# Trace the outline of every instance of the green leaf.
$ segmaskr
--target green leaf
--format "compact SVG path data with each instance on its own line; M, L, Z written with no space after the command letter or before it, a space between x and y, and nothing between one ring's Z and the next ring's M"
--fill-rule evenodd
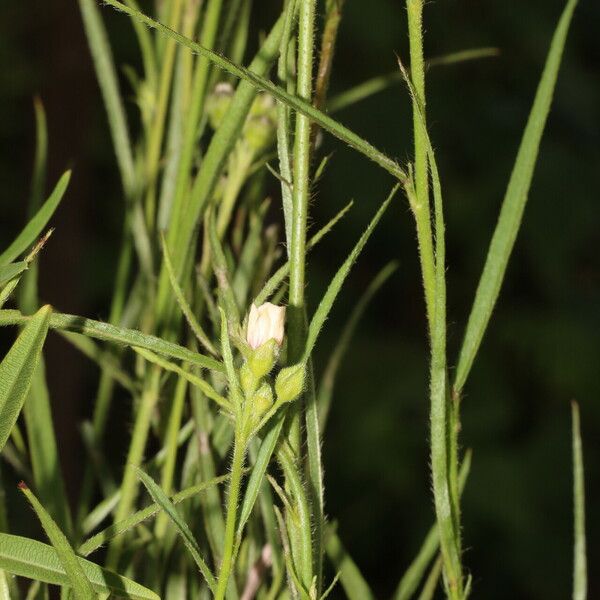
M154 503L132 514L125 519L111 525L102 531L94 535L81 545L78 550L83 556L87 556L99 548L109 540L128 531L146 520L159 513L162 507L158 504ZM230 475L224 475L198 484L185 489L172 496L171 500L173 504L177 504L185 500L193 497L208 489L229 479Z
M419 551L405 572L397 588L394 598L394 600L408 600L413 597L424 574L439 548L439 534L437 524L433 524ZM472 453L469 450L465 455L461 466L459 478L459 484L460 492L462 493L470 471Z
M321 329L330 312L336 298L355 261L358 257L390 203L398 189L398 184L392 190L387 198L383 203L352 251L335 275L329 285L309 325L307 339L303 357L304 361L308 360L316 342Z
M290 270L290 263L289 260L284 264L270 277L254 300L253 303L259 306L269 299L269 298L277 289L288 275ZM324 236L328 234L339 220L344 216L353 205L353 200L345 206L322 228L307 242L306 249L307 252L316 246Z
M503 202L498 221L491 241L485 265L480 279L460 353L454 384L454 388L458 393L463 389L488 324L504 278L507 266L521 222L529 191L539 150L540 143L551 104L562 55L569 27L577 0L569 0L562 14L554 34L544 69L519 149Z
M267 469L281 432L284 420L282 415L278 418L273 420L272 424L262 441L250 476L248 482L242 503L237 533L238 539L241 539L244 527L250 516L258 495Z
M213 594L216 588L216 581L204 559L202 558L200 549L196 540L187 524L182 518L173 504L168 497L154 481L154 480L141 470L137 469L138 476L154 500L165 512L175 527L177 532L182 538L186 547L189 551L206 581Z
M161 241L163 252L163 259L176 300L190 327L198 340L211 354L216 355L216 350L193 313L193 311L187 301L174 273L169 251L164 237L161 233Z
M60 202L66 190L71 176L71 172L67 171L61 177L50 196L13 242L0 256L0 265L5 265L11 262L33 244L40 234L54 213Z
M0 267L0 285L2 285L8 281L20 274L28 268L28 261L19 261L17 262L11 263L1 266Z
M82 566L70 545L66 537L36 497L22 481L19 488L24 494L36 513L51 543L72 587L77 600L92 600L95 596L92 586L85 573Z
M333 530L326 534L326 552L335 570L340 573L340 581L349 600L374 600L375 597L365 579L356 564L346 550L338 536Z
M144 348L159 354L191 363L201 367L224 373L224 365L214 359L192 351L177 344L169 342L155 336L135 330L117 327L108 323L93 320L84 317L61 313L53 313L50 319L50 328L78 333L97 339L127 346ZM0 326L7 325L19 325L27 323L32 317L24 316L17 310L0 310Z
M105 28L96 0L79 0L79 6L98 81L103 98L108 118L109 126L123 186L128 195L132 193L135 187L135 171L133 155L128 129L126 115L119 89L118 81L112 53Z
M392 72L373 77L332 97L327 103L328 114L332 114L357 103L402 82L404 77L397 70ZM438 56L427 60L425 66L428 68L437 66L450 65L463 62L498 56L499 52L497 48L484 47L468 49Z
M48 545L31 539L4 533L0 533L0 568L15 575L24 577L55 585L69 586L70 582L55 549ZM160 600L159 596L152 591L122 576L104 569L93 563L81 558L76 558L79 564L89 582L97 593L109 593L132 600Z
M572 437L573 459L573 489L574 511L574 555L573 578L573 600L587 600L587 567L585 521L585 497L584 474L583 456L580 426L580 415L578 403L573 401L571 405L572 409Z
M336 345L326 365L319 387L317 400L321 433L325 427L333 394L333 390L338 370L348 348L357 325L372 299L389 278L398 268L397 262L393 261L384 266L375 277L364 292L354 307L338 338Z
M106 3L147 25L174 39L180 44L208 59L220 68L260 89L265 91L301 114L306 116L341 140L373 161L401 181L406 180L406 173L396 162L378 150L368 142L324 113L315 108L308 102L285 91L268 80L245 68L235 64L221 55L198 44L138 11L134 10L115 0L106 0Z
M242 395L240 390L239 383L234 364L233 359L229 336L227 318L223 309L219 305L219 310L221 317L221 349L228 381L230 393L233 399L236 408L241 410L242 402Z
M31 383L32 377L39 360L48 329L51 310L51 306L43 306L31 319L0 364L0 450L3 448L18 417L21 410Z
M403 65L399 61L399 66L409 88L416 121L415 127L419 127L427 153L434 197L435 231L434 303L430 330L431 336L430 387L430 430L431 464L433 494L447 589L451 598L463 598L463 586L458 498L454 498L451 476L454 465L450 462L456 459L451 450L451 444L456 439L449 439L450 421L447 417L452 411L448 404L446 345L446 329L445 228L443 212L443 204L440 179L434 152L428 133L421 105L412 83ZM412 178L407 187L408 195L414 194ZM458 483L456 493L458 496Z
M134 350L142 357L166 370L176 373L197 387L209 398L216 402L222 408L231 413L233 409L229 400L217 393L211 385L202 379L195 375L186 371L178 366L166 360L162 359L148 350L134 347Z

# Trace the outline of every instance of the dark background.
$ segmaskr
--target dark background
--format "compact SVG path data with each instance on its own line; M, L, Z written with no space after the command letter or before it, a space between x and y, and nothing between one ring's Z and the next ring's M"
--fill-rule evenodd
M469 381L463 406L462 446L473 448L473 467L463 501L465 562L474 575L474 598L562 599L570 596L572 553L571 453L569 401L575 398L581 403L587 486L590 598L600 597L600 581L594 566L599 561L600 427L600 280L598 191L600 158L599 2L582 0L575 14L525 216L500 299ZM397 258L401 267L374 302L361 325L340 374L324 447L327 508L347 546L380 597L390 594L432 522L428 459L427 345L413 221L405 201L399 199L388 212L346 285L317 350L317 366L327 356L352 304L385 261ZM122 216L119 183L102 105L76 5L72 0L32 1L4 0L0 5L0 241L8 243L24 223L30 180L34 134L32 96L39 93L47 109L49 125L49 186L67 166L75 169L71 187L53 222L58 230L41 258L41 296L61 310L104 319L107 315ZM491 234L562 1L495 2L491 0L439 0L426 6L426 55L432 56L475 46L498 46L501 57L431 70L428 74L428 115L444 187L447 224L450 364L454 364ZM328 173L315 190L311 219L318 226L354 197L353 211L310 258L308 295L312 306L392 184L387 174L326 136L322 152L335 151ZM332 81L332 93L395 68L395 52L408 59L404 2L347 0ZM80 470L77 423L89 413L96 371L57 336L51 336L46 353L61 453L71 496L77 493ZM411 112L405 89L397 86L337 115L342 121L400 161L411 157ZM126 17L104 10L118 63L137 63L135 43ZM257 26L266 26L278 3L255 2Z

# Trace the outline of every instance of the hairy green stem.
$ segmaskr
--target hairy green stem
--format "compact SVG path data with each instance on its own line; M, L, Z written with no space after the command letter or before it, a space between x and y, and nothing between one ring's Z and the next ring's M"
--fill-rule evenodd
M223 600L225 596L230 575L233 568L236 526L239 497L242 479L246 449L246 438L244 433L240 431L236 431L231 469L231 477L228 491L227 512L225 527L225 535L223 551L223 559L220 568L215 600Z
M424 0L407 0L407 7L412 81L417 102L420 106L420 115L416 103L413 108L414 149L415 153L414 174L414 183L416 200L411 206L415 217L418 243L429 328L431 329L433 321L435 284L435 262L433 248L429 196L429 189L426 133L424 129L425 111L425 66L423 54L422 19Z

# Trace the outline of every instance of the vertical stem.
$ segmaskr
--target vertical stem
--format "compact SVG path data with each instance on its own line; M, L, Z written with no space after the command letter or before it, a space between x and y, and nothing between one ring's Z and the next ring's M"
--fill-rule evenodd
M124 519L130 512L133 506L138 487L138 481L135 469L141 465L150 427L152 414L157 400L160 376L160 369L153 367L147 379L136 418L127 458L125 470L121 486L121 498L115 514L114 522L118 522ZM106 563L108 568L116 568L120 557L125 536L118 536L113 539L108 551Z
M146 161L146 186L147 190L146 201L146 219L150 229L154 226L155 217L156 189L156 181L162 144L168 102L171 86L176 49L176 42L170 38L166 43L159 83L158 95L149 134ZM169 24L170 28L177 30L180 24L182 8L182 0L174 0Z
M223 557L219 574L217 589L215 595L215 600L223 600L226 592L229 578L233 567L235 535L239 497L242 478L246 446L245 433L236 430L229 488L228 492L227 509L227 513L225 527L225 535Z
M414 149L415 153L415 180L416 202L411 206L415 217L428 320L430 330L433 322L435 282L435 261L433 251L429 196L427 148L426 132L423 131L423 121L425 117L425 73L423 53L422 22L423 0L407 0L407 6L411 69L411 77L417 101L421 107L421 115L418 108L413 106Z
M295 134L293 176L293 200L290 263L290 279L289 302L292 308L290 327L290 348L292 361L298 360L302 354L303 346L303 316L305 277L305 257L307 216L310 187L310 121L305 115L297 114ZM312 74L315 0L302 0L300 4L298 42L298 66L297 95L310 102L312 97Z

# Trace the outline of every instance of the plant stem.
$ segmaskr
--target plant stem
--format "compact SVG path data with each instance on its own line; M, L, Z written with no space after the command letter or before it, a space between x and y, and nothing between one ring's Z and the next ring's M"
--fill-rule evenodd
M223 554L223 558L220 570L215 600L223 600L226 592L229 578L233 567L235 536L239 495L243 473L244 462L246 449L246 437L244 433L236 430L236 434L234 442L234 449L231 470L231 477L229 487L227 505L227 513L225 527L225 536Z
M306 233L309 195L310 191L311 121L305 115L297 114L296 119L293 165L293 179L289 293L288 363L292 364L300 360L304 349L304 304ZM312 78L314 31L315 0L305 0L300 3L299 9L297 75L297 96L308 102L312 102ZM299 413L302 403L297 401L290 411L291 415L289 434L289 440L292 448L296 455L300 455L301 438Z
M157 100L154 112L154 117L150 126L146 160L146 207L146 218L150 231L153 227L155 219L156 183L159 162L163 139L163 135L175 59L176 45L175 40L169 39L166 44L157 94ZM174 0L169 25L171 29L177 30L180 24L182 8L182 0Z
M118 523L128 516L132 509L138 487L138 478L135 470L141 466L150 427L152 414L157 400L161 370L157 367L152 367L147 379L145 388L142 393L140 405L137 413L127 458L124 476L120 487L121 491L121 498L115 514L114 522ZM114 537L108 551L106 564L109 569L115 569L118 564L125 536Z
M412 206L415 219L426 304L429 327L431 329L433 321L434 307L435 277L435 262L433 249L429 197L429 188L426 132L423 131L425 115L425 69L423 53L422 24L423 0L407 0L408 23L411 67L411 77L417 101L421 108L413 107L414 150L415 154L415 183L416 201Z

